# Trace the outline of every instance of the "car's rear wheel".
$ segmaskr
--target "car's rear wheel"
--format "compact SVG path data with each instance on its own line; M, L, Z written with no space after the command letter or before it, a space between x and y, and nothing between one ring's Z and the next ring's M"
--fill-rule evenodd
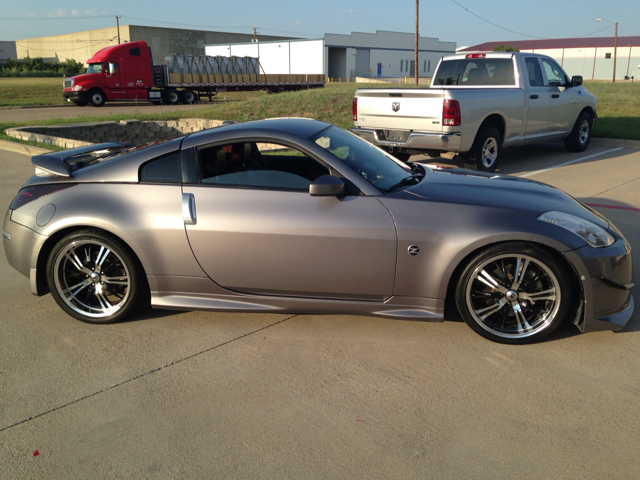
M142 273L137 261L124 245L117 238L96 230L82 230L70 234L61 239L52 250L47 263L47 279L49 288L55 300L62 309L70 315L84 322L103 324L119 321L133 310L142 295Z
M562 322L569 312L571 301L569 278L557 258L539 246L522 242L511 242L487 248L474 257L467 265L462 274L456 289L456 302L458 310L465 321L472 329L484 337L497 342L515 344L528 343L539 340L553 332Z

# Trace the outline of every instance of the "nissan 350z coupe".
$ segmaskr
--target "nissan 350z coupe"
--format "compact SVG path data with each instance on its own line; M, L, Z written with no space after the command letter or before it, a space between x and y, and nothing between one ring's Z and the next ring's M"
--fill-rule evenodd
M525 179L458 169L405 164L354 135L328 123L307 119L269 119L219 127L139 148L113 142L32 157L36 171L16 196L4 218L3 244L10 265L29 278L33 295L50 293L62 309L75 318L92 324L120 321L143 303L166 309L247 312L341 313L421 320L442 320L446 298L453 299L466 323L481 336L503 343L527 343L543 338L565 321L573 322L582 332L623 329L633 311L631 248L623 236L607 219L554 187Z

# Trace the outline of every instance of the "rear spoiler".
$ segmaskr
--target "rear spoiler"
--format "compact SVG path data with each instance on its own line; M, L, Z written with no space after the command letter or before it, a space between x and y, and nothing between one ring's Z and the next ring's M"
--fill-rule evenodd
M125 149L135 146L135 144L118 142L106 142L62 151L32 156L31 160L36 169L36 174L45 172L59 176L67 177L71 177L70 163L67 161L72 159L77 161L83 158L90 157L98 158L107 154L111 155Z

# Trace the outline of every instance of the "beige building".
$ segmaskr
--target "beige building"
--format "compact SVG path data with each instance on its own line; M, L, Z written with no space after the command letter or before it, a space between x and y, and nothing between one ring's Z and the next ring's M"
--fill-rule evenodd
M193 30L131 25L124 25L119 27L120 43L144 40L151 48L155 63L161 63L165 54L205 55L204 45L210 44L250 42L253 38L253 34L248 34ZM105 47L118 44L118 28L112 27L62 35L18 40L15 42L17 58L22 59L28 56L32 58L39 57L49 61L63 61L71 59L84 63L98 51ZM289 38L280 36L258 35L258 41L281 40Z

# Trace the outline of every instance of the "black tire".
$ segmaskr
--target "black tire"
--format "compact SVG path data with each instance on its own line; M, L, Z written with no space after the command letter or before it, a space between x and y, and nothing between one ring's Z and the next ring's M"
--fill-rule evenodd
M465 168L475 170L489 172L494 172L498 166L502 147L502 137L499 131L493 127L485 127L478 133L470 151L463 156Z
M94 89L89 92L89 102L92 106L96 107L100 107L104 105L106 101L106 97L104 93L99 89Z
M77 106L83 107L88 105L88 102L81 101L77 100L74 100L73 103Z
M569 136L564 139L565 148L569 151L578 152L582 152L588 147L591 137L593 125L593 117L587 112L582 112L578 118Z
M180 103L180 92L174 89L170 89L165 91L164 96L164 103L168 104L169 105L176 105Z
M182 103L185 104L192 104L196 102L197 100L197 96L194 91L187 89L186 90L182 90L180 93L180 98Z
M75 231L61 239L53 249L47 261L46 272L48 285L54 299L63 310L73 317L84 322L96 324L105 324L120 321L132 312L140 301L146 299L146 284L143 271L137 259L121 241L111 235L92 229Z
M397 159L405 163L407 163L408 162L411 155L408 153L397 151L389 151L390 154Z
M572 308L572 291L569 277L558 258L539 246L524 242L511 242L490 247L477 254L465 267L456 286L455 300L458 310L465 321L475 332L492 341L510 344L523 344L538 341L553 332L568 316Z

